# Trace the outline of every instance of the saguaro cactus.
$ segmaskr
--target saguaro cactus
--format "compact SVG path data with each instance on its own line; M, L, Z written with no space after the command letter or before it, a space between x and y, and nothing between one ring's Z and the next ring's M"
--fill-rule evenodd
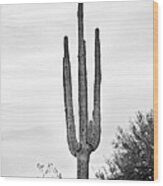
M78 90L79 118L79 143L76 137L76 131L75 127L73 109L72 90L71 73L71 69L69 57L68 40L67 36L64 37L64 47L63 70L63 76L64 98L65 112L66 116L67 134L67 138L69 149L72 155L77 158L77 179L88 179L89 175L89 161L91 152L96 150L99 144L100 140L101 130L100 123L101 119L100 110L100 94L101 74L100 51L99 29L95 28L95 71L94 94L94 106L92 116L92 120L88 121L88 113L87 90L87 81L86 58L86 44L84 38L83 14L83 4L79 2L78 7L78 85L79 83Z

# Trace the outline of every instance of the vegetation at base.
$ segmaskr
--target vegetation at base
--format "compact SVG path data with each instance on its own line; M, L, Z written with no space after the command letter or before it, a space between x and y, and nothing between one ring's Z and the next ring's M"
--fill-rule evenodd
M123 180L146 180L150 181L154 180L154 120L153 113L152 109L149 113L145 114L138 112L136 116L130 123L130 127L128 131L126 131L119 127L116 137L112 144L114 151L111 158L106 160L106 166L102 167L96 174L96 177L100 179Z
M49 178L56 178L61 179L62 177L61 173L60 173L54 165L53 163L49 163L46 165L38 163L37 164L36 166L41 174L41 177L46 178L44 177Z

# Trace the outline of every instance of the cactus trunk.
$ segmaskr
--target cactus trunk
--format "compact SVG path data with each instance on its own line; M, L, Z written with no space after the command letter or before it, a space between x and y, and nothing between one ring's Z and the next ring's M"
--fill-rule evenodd
M76 137L76 131L75 127L73 111L72 90L71 73L71 69L69 57L68 42L68 38L69 37L65 36L64 41L64 47L63 70L63 77L64 97L65 113L66 117L67 133L67 138L69 149L72 155L77 158L77 179L89 179L89 165L90 155L92 151L95 151L98 146L100 141L101 129L100 124L101 120L100 111L100 96L101 74L100 51L99 29L95 29L95 71L94 94L94 109L92 113L92 120L88 121L88 112L87 89L87 82L86 59L86 44L84 38L83 10L83 4L79 2L78 7L78 87L78 93L79 115L79 143Z
M77 178L80 179L88 179L89 177L89 165L90 153L86 150L81 150L83 151L79 153L77 157Z

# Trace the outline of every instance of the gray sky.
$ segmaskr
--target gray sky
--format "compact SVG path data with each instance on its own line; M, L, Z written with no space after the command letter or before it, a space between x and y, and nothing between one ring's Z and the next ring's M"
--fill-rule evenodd
M1 40L1 109L2 171L2 175L7 176L41 176L36 167L37 162L44 163L53 162L65 178L76 178L76 159L69 153L66 137L66 128L63 101L62 70L63 46L63 39L64 35L69 35L69 46L71 62L73 83L73 92L76 126L78 131L77 65L77 3L38 4L4 5L1 6L1 18L0 22L1 30L0 34ZM115 135L116 130L119 125L124 127L128 127L128 122L137 110L148 111L153 107L153 5L152 1L144 2L120 2L84 3L85 29L85 35L87 50L87 65L89 92L89 113L92 113L93 95L94 67L94 28L100 27L101 46L102 84L101 102L102 114L102 133L100 145L96 151L91 155L90 168L90 175L94 178L94 170L104 164L105 157L109 157L112 152L111 143Z

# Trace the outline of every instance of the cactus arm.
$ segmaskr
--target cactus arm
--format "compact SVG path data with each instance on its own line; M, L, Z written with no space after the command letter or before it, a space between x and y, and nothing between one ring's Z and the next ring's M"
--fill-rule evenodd
M94 92L94 104L93 119L96 125L98 125L100 129L101 114L100 116L100 94L101 78L101 69L100 54L101 56L100 51L100 43L99 34L99 30L98 27L95 31L95 75Z
M76 133L74 120L73 107L72 94L72 90L71 73L71 68L69 59L68 42L68 37L65 37L64 40L64 50L63 67L63 78L64 96L64 101L66 117L67 133L67 139L69 148L72 155L76 156L77 153L80 148L80 144L77 141L76 137Z
M99 126L95 124L93 120L90 120L87 128L87 143L89 146L89 150L90 152L96 150L97 146L98 147L100 140L100 130Z
M79 77L78 75L79 87L78 99L79 105L79 125L80 143L84 145L85 143L86 145L86 131L88 118L87 101L87 81L86 62L86 53L84 37L83 14L83 4L81 3L79 3L78 8L78 35L79 39L78 53L78 65Z
M100 105L100 92L101 78L101 74L100 49L100 48L99 29L96 29L95 32L95 74L94 91L94 109L92 114L93 120L94 121L90 121L87 128L87 143L91 146L91 150L93 151L98 147L100 140L101 130L100 121L101 123Z

